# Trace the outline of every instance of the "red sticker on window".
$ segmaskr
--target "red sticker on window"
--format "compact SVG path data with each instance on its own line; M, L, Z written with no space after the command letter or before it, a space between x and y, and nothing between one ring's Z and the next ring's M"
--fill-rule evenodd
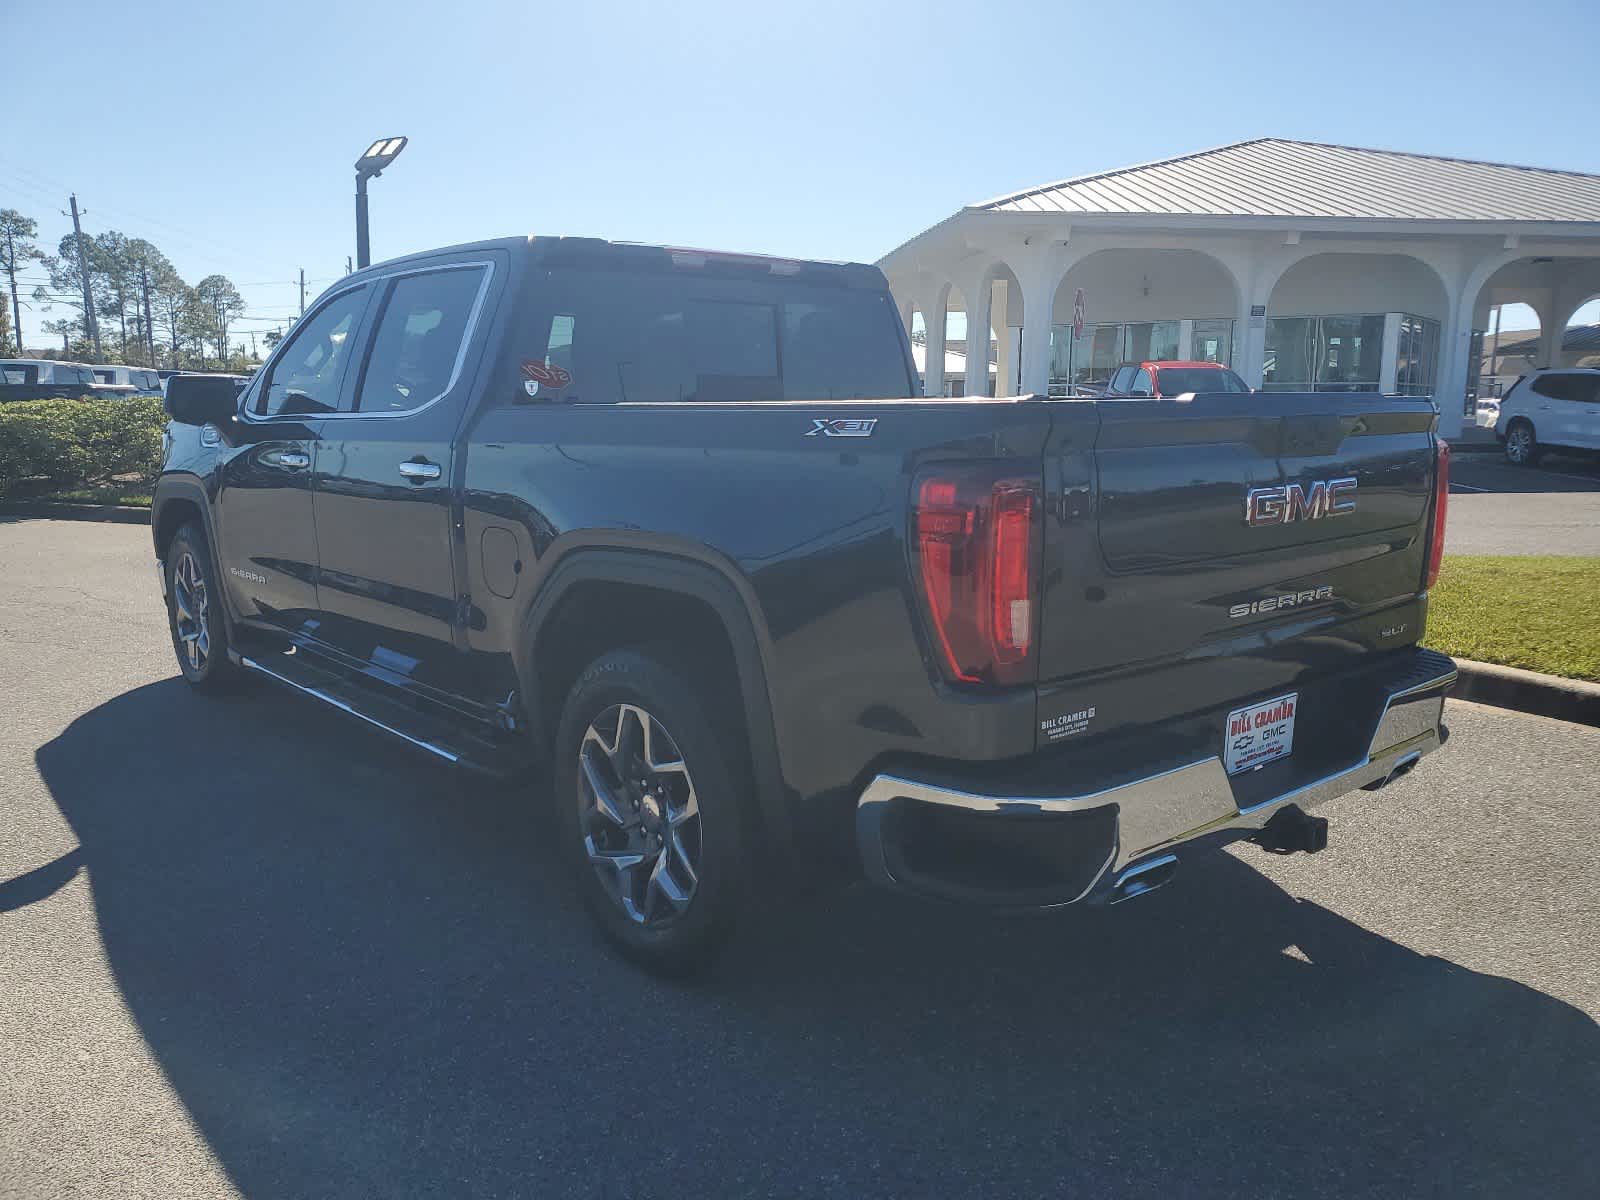
M533 360L525 360L521 366L522 373L529 379L546 386L557 388L563 387L570 383L571 375L566 369L554 364Z

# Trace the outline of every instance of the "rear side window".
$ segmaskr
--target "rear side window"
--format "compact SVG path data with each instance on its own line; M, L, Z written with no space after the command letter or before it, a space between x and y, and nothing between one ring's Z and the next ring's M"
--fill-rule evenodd
M7 364L0 368L0 382L15 385L33 385L38 383L38 366L26 365L13 365Z
M1596 395L1596 384L1600 382L1600 377L1561 373L1545 374L1535 379L1529 384L1532 391L1547 398L1582 403L1592 402Z
M1162 396L1174 396L1186 393L1224 392L1248 392L1248 388L1237 374L1227 369L1162 367L1157 375Z
M445 394L453 381L474 306L486 272L480 267L433 271L401 276L390 283L358 391L356 410L363 412L403 412L416 409Z
M598 270L552 272L546 283L556 311L543 319L521 368L522 398L580 403L752 402L910 396L912 392L894 310L885 294L861 290L788 282L772 283Z

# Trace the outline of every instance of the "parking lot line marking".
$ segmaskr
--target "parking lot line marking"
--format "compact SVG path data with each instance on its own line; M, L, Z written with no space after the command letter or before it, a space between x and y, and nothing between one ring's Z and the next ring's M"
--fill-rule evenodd
M1451 491L1460 490L1482 493L1490 491L1489 488L1473 486L1455 481L1451 481L1450 485Z

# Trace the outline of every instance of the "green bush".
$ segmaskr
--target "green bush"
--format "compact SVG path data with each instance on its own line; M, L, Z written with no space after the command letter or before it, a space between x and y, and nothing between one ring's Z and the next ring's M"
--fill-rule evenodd
M152 397L107 398L85 397L77 399L50 399L0 404L0 498L24 491L100 485L119 478L148 484L160 472L162 434L167 418L160 399Z

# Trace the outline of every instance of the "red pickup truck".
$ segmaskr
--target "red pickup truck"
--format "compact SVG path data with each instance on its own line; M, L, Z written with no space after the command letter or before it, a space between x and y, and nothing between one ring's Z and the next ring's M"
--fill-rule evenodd
M1123 364L1113 373L1102 395L1108 398L1124 397L1159 398L1199 392L1246 392L1251 391L1241 377L1222 364L1206 361L1157 360Z

